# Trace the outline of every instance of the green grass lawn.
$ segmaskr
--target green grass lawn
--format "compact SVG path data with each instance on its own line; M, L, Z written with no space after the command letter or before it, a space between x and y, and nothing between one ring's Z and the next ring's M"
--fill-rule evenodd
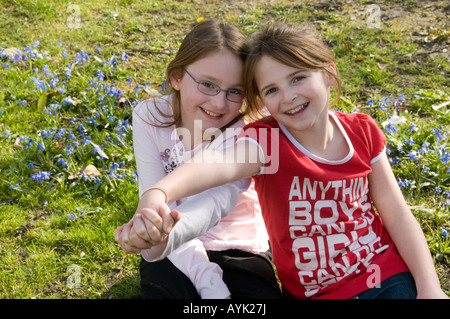
M132 145L131 115L134 104L161 89L166 64L173 56L185 35L199 20L215 18L234 23L248 35L268 22L310 23L320 32L336 56L343 81L343 96L336 107L347 112L357 110L371 114L385 131L393 170L413 212L425 232L444 290L450 294L449 247L450 186L449 35L448 4L444 1L379 1L375 8L367 1L259 1L243 2L233 1L86 1L0 0L0 77L0 298L127 298L139 294L139 255L125 255L114 241L114 230L133 215L138 202L137 183Z

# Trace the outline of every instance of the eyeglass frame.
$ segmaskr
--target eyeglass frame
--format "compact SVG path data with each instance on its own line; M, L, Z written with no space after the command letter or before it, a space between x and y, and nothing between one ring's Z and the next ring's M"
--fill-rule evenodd
M217 96L220 92L224 91L226 96L225 96L228 101L235 103L242 103L244 99L244 92L240 90L236 89L232 89L226 90L222 89L216 84L212 82L208 81L198 81L194 78L192 74L185 69L184 70L191 78L196 84L197 82L197 89L202 93L209 96ZM216 88L215 90L215 94L206 93L200 89L200 85L204 84L207 83L211 85ZM238 91L242 95L242 99L239 101L234 101L229 99L229 95L231 91Z

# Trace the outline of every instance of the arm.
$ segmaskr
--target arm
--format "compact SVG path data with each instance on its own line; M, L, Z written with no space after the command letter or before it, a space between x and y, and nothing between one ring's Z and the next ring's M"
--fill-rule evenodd
M257 145L245 140L241 140L233 146L222 151L210 150L206 150L197 154L189 161L177 168L171 173L161 180L157 182L154 186L163 188L167 191L169 203L170 202L199 193L207 189L215 187L230 182L252 177L260 171L262 164L260 150ZM256 154L259 156L252 156Z
M222 186L214 188L200 194L191 196L187 201L176 207L176 211L170 212L172 214L177 213L183 216L172 229L163 227L161 219L158 224L153 222L152 230L160 229L151 235L156 244L151 249L147 249L142 252L143 257L149 262L159 260L165 258L181 245L186 242L204 234L215 225L232 210L236 203L240 192L244 191L249 187L250 179L245 179L232 183L228 183ZM146 220L158 220L159 216L157 212L150 210L146 210L142 212ZM167 239L160 242L155 242L159 239L164 239L163 233L170 233Z
M380 160L372 164L372 171L369 177L369 185L370 195L379 214L383 222L395 244L400 254L410 270L415 280L418 293L418 298L448 298L441 289L440 284L426 240L420 226L411 212L398 186L397 182L391 169L386 155L384 153Z
M177 208L184 215L171 234L168 238L164 235L169 233L169 229L160 222L157 226L153 221L152 230L152 239L155 245L152 249L147 250L142 254L147 261L155 261L165 257L183 243L205 233L213 226L219 222L221 218L233 208L237 200L238 193L248 188L249 177L255 175L261 169L260 149L256 144L242 140L233 147L233 152L208 150L197 154L192 160L182 165L158 182L155 186L161 187L167 191L169 202L204 190L225 183L226 185L210 189L206 192L194 196ZM160 218L155 210L144 210L142 215L148 220L154 220ZM159 195L160 207L166 206L162 199L161 193L153 192L156 203ZM204 198L215 204L212 208L205 205ZM231 157L230 154L237 154L242 157L238 161ZM251 154L258 154L257 160L253 158ZM165 221L171 218L161 217ZM218 160L213 162L214 155ZM234 180L239 180L232 183L226 183ZM180 185L189 185L184 188Z

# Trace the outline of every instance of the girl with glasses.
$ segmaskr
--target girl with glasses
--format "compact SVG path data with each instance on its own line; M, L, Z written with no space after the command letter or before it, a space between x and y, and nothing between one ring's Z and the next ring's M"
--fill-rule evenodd
M172 214L174 222L181 220L174 231L189 232L192 240L182 245L173 241L164 247L154 245L151 239L152 232L147 231L152 222L159 224L161 217L150 221L141 215L156 207L154 198L165 195L160 189L150 187L197 152L205 148L219 150L235 142L238 130L244 126L243 117L246 113L243 103L243 53L244 37L233 25L212 21L207 21L194 27L184 39L175 57L167 66L167 83L170 94L141 102L133 111L133 136L135 157L139 179L140 200L135 214L131 220L117 229L114 237L126 253L141 253L142 257L140 266L142 298L280 298L280 292L271 263L264 254L268 249L268 238L262 218L256 193L248 178L214 188L188 199L180 199L170 205L171 209L176 208L177 212ZM198 219L203 220L209 230L190 230L190 226ZM169 212L168 208L157 211L162 217ZM222 134L229 127L234 134ZM158 258L164 249L165 258ZM166 228L174 225L165 224Z

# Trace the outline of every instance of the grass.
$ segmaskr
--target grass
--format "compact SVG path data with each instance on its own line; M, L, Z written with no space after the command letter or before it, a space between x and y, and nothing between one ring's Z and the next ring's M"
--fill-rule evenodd
M130 219L137 204L137 185L132 147L132 128L129 122L133 105L161 88L166 64L172 58L184 36L199 18L216 18L235 23L247 34L257 30L266 22L309 22L320 32L336 56L343 81L343 96L336 107L347 112L357 110L371 114L385 131L393 169L408 203L426 235L444 291L450 293L449 200L450 161L449 154L449 93L448 30L444 0L422 4L418 1L378 1L381 14L379 27L368 28L369 1L336 1L331 4L315 1L254 1L243 3L235 1L115 1L85 1L77 7L70 6L71 1L1 0L0 43L1 54L0 65L0 298L127 298L139 294L138 255L125 255L113 240L114 229Z

